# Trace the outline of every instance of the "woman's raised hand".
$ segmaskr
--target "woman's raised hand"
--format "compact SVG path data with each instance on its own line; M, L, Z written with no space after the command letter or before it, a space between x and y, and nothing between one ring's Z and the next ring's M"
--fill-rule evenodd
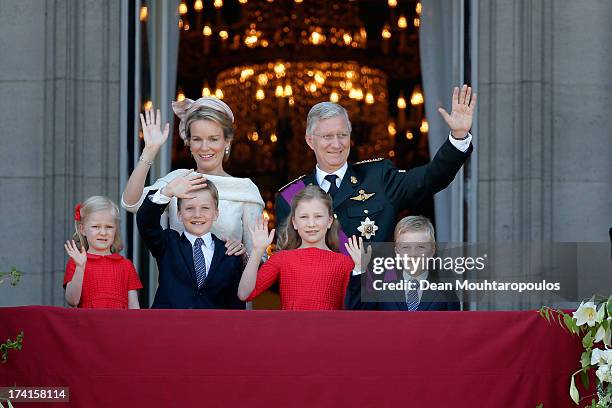
M167 185L162 189L161 193L168 197L176 197L182 199L190 199L195 197L191 193L200 189L206 186L207 178L203 175L195 172L191 169L183 175L175 178Z
M161 112L158 108L155 115L152 109L150 110L144 110L144 116L141 112L140 117L144 140L146 149L146 147L159 149L167 140L169 132L169 123L166 123L162 132L161 125Z
M265 251L266 248L272 243L274 236L275 230L268 231L268 223L267 219L263 218L258 218L255 222L253 226L249 225L249 230L252 238L253 246L253 250Z
M64 245L66 252L75 263L77 267L84 267L87 261L87 256L85 248L83 247L79 250L74 240L70 241L66 241Z

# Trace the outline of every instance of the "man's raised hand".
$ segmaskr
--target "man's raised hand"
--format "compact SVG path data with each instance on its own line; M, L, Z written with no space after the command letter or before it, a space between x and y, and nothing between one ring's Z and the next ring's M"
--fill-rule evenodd
M441 107L437 109L450 128L453 136L456 139L464 139L467 135L472 125L474 111L475 111L477 97L476 93L472 93L472 88L464 84L462 88L455 87L453 91L451 108L452 107L451 113L450 115Z

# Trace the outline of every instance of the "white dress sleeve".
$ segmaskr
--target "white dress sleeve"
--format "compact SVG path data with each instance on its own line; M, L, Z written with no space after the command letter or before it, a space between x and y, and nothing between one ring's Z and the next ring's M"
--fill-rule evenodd
M136 213L146 197L151 190L159 190L164 187L168 184L175 178L183 174L189 170L179 169L169 173L165 176L156 180L154 184L144 187L143 191L140 198L138 202L132 205L126 204L124 200L123 193L121 199L121 206L127 211L132 213Z
M263 216L264 205L265 205L258 188L251 180L249 180L248 191L251 198L248 202L244 202L242 220L243 235L242 239L248 254L250 256L253 246L251 235L248 227L254 225L257 219L261 219ZM262 258L262 262L267 261L267 255L265 252Z

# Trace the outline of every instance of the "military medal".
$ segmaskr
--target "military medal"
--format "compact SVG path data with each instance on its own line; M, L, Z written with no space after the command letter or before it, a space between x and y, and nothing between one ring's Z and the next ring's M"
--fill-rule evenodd
M366 218L357 229L361 234L361 236L365 237L366 239L370 239L371 236L374 236L379 227L374 224L376 223L368 218L370 217L366 217Z
M359 189L359 195L358 195L354 197L350 197L351 200L360 201L362 202L367 200L376 194L374 193L366 193L365 190L361 189L360 191Z

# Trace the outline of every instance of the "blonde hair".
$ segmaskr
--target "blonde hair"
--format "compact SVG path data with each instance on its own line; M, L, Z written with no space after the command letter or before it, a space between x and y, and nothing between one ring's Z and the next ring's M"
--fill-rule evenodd
M95 212L103 211L107 211L111 212L114 218L116 227L114 240L111 246L111 253L118 253L123 247L120 232L120 214L118 206L113 201L106 197L102 196L92 196L87 199L80 205L79 216L80 220L75 219L74 224L75 228L75 232L72 239L77 243L79 249L84 247L87 251L89 249L89 245L85 236L80 233L80 226L84 223L88 216Z
M333 221L330 227L327 231L325 239L326 244L333 252L338 252L339 248L339 243L338 234L339 224L333 213L332 198L323 190L319 186L309 185L293 197L291 204L291 211L285 222L279 229L279 233L277 243L277 250L290 249L298 249L301 245L303 241L294 227L292 221L295 216L296 209L299 204L304 201L319 200L324 203L328 210L329 215Z
M423 231L427 233L430 237L431 241L435 243L435 231L433 226L430 220L423 216L408 216L401 219L396 225L394 233L394 241L402 234L406 232L416 232Z

